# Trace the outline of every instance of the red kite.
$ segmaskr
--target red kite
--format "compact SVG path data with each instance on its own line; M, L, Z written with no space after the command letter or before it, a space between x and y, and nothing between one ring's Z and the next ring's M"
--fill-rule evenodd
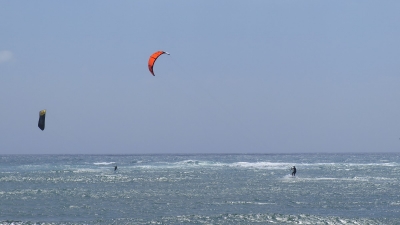
M164 54L171 55L167 52L162 51L158 51L154 53L150 56L148 63L148 66L149 70L154 77L155 75L153 69L154 64L157 59L160 55Z

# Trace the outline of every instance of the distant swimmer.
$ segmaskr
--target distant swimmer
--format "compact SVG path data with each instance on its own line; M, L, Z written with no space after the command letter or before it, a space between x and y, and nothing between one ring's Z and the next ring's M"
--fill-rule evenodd
M291 168L292 174L290 175L294 176L295 176L295 175L297 171L295 166L294 166Z
M117 165L114 166L114 171L118 170L117 169Z

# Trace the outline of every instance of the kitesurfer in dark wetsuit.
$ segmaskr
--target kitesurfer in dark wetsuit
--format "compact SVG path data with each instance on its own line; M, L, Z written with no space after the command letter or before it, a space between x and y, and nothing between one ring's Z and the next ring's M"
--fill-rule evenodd
M117 165L114 166L114 171L118 170L117 169Z
M291 170L292 170L292 174L290 175L295 176L296 172L296 168L294 165Z

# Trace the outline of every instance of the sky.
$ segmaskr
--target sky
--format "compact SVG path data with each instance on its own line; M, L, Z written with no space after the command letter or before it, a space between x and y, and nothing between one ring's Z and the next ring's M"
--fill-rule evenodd
M176 153L183 154L206 153L329 153L400 152L400 1L352 1L342 0L332 1L240 0L200 1L177 0L173 1L102 1L12 1L0 0L0 154L143 154ZM158 49L171 53L159 57L154 67L155 77L150 74L147 64L149 56ZM37 127L39 112L46 108L46 127L43 132Z

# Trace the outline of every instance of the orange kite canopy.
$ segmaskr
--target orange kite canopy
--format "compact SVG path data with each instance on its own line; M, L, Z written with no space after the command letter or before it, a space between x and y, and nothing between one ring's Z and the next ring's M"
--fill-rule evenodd
M165 54L169 55L169 53L167 52L162 51L158 51L154 53L150 56L148 63L148 66L149 70L154 77L155 75L153 69L154 64L157 59L160 55Z

